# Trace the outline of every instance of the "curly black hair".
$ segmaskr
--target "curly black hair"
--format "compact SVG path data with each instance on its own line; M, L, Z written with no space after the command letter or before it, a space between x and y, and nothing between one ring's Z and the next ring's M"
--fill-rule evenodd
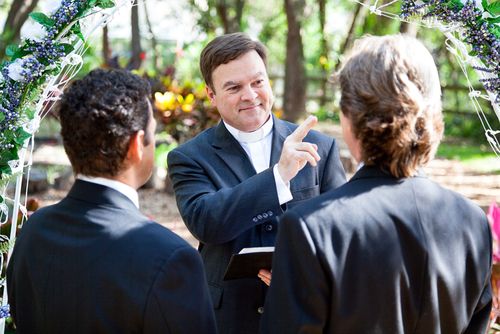
M98 69L92 71L82 79L74 81L65 91L57 106L57 110L61 125L61 133L65 150L71 162L75 174L81 174L89 176L116 176L124 167L125 159L128 149L131 136L142 129L146 132L147 125L151 116L149 99L150 93L150 87L148 82L134 74L123 70L108 70ZM149 139L146 135L145 146Z

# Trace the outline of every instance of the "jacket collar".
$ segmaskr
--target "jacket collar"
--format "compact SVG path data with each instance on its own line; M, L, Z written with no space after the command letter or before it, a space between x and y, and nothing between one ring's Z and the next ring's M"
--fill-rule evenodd
M77 179L76 179L67 196L68 197L91 203L98 205L108 205L127 210L131 210L138 211L138 210L134 203L127 197L118 191L106 186Z
M367 166L365 165L359 169L352 177L350 181L353 181L358 179L371 178L385 178L397 180L397 178L396 178L388 172L383 170L377 166ZM420 168L420 170L419 168L415 177L426 177L426 175L424 171ZM400 179L403 180L404 178Z
M233 171L238 177L242 181L256 174L256 172L249 158L244 150L235 138L229 132L222 121L215 127L214 137L211 144L215 149L216 154L225 162L229 169ZM279 161L284 140L293 131L287 127L286 122L279 119L273 115L273 135L270 162L271 167Z

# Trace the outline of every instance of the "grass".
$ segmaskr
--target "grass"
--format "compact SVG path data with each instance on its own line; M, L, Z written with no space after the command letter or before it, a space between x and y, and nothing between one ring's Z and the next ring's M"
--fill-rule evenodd
M462 161L465 166L477 172L493 174L500 174L500 158L493 152L491 148L485 144L477 144L466 142L444 142L438 147L437 157Z

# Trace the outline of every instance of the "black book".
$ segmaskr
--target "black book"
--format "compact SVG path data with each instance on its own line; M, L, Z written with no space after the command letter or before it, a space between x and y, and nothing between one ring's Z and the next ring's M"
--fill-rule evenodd
M260 269L265 269L270 270L272 266L272 262L274 250L274 247L255 247L251 248L244 248L237 254L232 255L224 276L224 280L228 280L244 278L256 278Z

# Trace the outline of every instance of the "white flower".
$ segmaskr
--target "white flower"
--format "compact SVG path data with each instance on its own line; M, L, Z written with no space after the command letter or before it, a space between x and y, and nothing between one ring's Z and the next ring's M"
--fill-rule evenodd
M23 69L24 71L24 66L23 68L24 63L23 59L17 59L7 67L8 73L8 75L12 80L17 81L21 81L21 82L25 81L25 77L22 74Z
M4 82L5 80L5 79L2 73L0 71L0 84Z
M46 1L42 2L42 11L50 16L54 14L61 5L62 1L63 0L44 0Z
M26 21L26 22L22 27L20 32L22 40L29 39L33 41L40 42L45 38L47 32L44 26L43 26L37 22L31 19L30 19Z

